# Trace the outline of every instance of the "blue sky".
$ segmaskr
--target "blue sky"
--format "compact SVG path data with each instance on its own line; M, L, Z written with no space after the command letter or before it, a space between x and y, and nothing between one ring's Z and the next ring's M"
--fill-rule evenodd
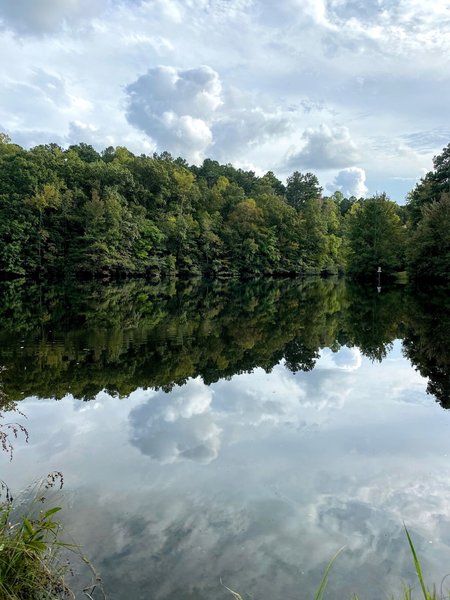
M110 145L125 145L138 154L166 150L197 163L207 156L261 173L272 170L283 180L295 170L315 172L325 190L363 195L383 190L399 202L432 165L432 157L450 142L448 103L450 96L450 2L443 0L427 3L411 0L286 0L277 3L266 0L125 0L0 0L0 38L2 97L0 105L0 128L25 147L55 141L63 146L84 141L100 149Z

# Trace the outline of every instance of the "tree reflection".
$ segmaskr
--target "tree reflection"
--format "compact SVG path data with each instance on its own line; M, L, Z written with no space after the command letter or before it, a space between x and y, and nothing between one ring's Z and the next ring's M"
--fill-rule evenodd
M403 302L404 290L400 287L385 288L382 293L378 293L374 286L363 286L351 282L347 287L349 304L343 321L343 331L346 335L346 343L351 346L357 346L365 356L374 361L382 361L391 349L394 340L402 337L404 318L404 306Z
M269 371L282 360L292 372L313 370L322 348L328 347L335 351L344 346L357 346L366 357L380 361L386 356L394 339L403 338L405 354L422 374L430 379L428 389L444 407L450 406L450 351L448 345L450 330L449 301L445 290L425 294L399 286L383 289L380 294L373 288L347 283L343 280L310 278L301 280L260 280L247 283L232 281L227 283L169 282L157 285L138 280L107 286L91 283L41 287L21 281L5 282L0 285L0 362L5 368L1 374L3 391L2 405L34 395L59 399L68 394L84 400L92 399L101 389L124 397L138 387L150 387L167 391L200 375L206 384L260 367Z
M409 358L421 375L428 378L427 392L435 396L444 408L450 408L450 297L448 288L442 287L430 287L426 290L416 289L408 296L407 327L403 341L405 357Z

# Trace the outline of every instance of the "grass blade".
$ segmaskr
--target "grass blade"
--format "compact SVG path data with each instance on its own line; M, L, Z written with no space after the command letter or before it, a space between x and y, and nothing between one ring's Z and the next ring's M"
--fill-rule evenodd
M325 570L319 587L316 593L315 600L322 600L328 581L328 574L334 562L340 553L344 550L345 546L340 548L333 557L328 564Z
M426 589L420 563L417 556L416 552L406 525L404 524L406 534L414 561L415 569L422 589L423 595L425 600L429 600L430 596Z
M223 583L221 577L220 580L221 585L231 593L235 599L236 600L243 600L242 596L238 593L234 591L228 587Z
M55 507L51 509L50 509L44 513L43 518L46 519L52 515L62 510L62 508L60 507Z

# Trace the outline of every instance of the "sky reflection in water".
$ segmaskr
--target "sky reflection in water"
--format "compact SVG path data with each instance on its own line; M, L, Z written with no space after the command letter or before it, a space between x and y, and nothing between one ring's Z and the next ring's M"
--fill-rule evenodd
M330 577L330 597L349 597L352 592L374 600L401 586L401 578L414 582L413 568L401 522L409 525L430 581L440 582L450 563L450 533L449 416L426 391L427 383L403 356L399 340L382 363L373 363L355 348L342 347L338 352L322 349L314 371L291 373L282 362L269 373L260 368L206 386L201 377L189 379L185 385L175 386L170 393L139 388L123 399L101 391L92 402L84 403L69 396L59 401L28 398L19 407L27 415L31 438L29 444L16 443L13 463L3 465L3 477L17 489L52 469L64 471L68 526L101 572L113 599L198 599L230 597L218 581L258 599L311 597L327 562L342 545L347 547L334 566Z

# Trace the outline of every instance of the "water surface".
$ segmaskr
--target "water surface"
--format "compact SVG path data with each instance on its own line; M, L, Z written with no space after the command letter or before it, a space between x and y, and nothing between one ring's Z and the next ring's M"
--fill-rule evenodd
M450 569L450 478L449 349L450 320L445 291L421 294L399 287L368 289L332 280L206 284L150 285L138 281L116 285L78 285L43 289L18 282L2 284L0 359L5 402L15 403L27 417L13 416L25 423L31 439L15 441L13 461L1 456L1 476L16 491L53 469L64 472L63 504L66 526L101 572L109 598L179 600L231 597L219 582L258 599L298 599L311 597L331 556L345 545L330 574L329 598L359 597L375 600L401 588L403 579L414 583L414 572L403 529L404 520L410 529L428 577L438 583Z

